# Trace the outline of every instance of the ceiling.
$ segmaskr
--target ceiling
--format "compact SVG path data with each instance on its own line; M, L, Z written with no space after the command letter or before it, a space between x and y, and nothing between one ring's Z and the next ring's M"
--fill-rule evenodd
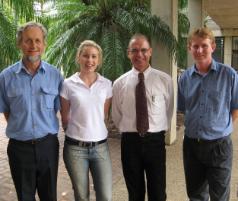
M213 21L215 21L217 25L219 25L221 29L238 29L238 0L203 0L203 6L205 13L211 17Z

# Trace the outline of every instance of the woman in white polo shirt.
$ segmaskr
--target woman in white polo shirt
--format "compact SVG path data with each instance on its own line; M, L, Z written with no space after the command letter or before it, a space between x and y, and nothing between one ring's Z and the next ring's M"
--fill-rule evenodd
M112 200L112 174L111 163L107 140L107 136L108 132L104 122L107 118L112 96L112 85L111 81L103 77L98 73L96 72L102 63L102 51L99 45L90 40L84 40L81 44L78 49L76 56L76 63L79 64L80 70L76 73L64 81L61 93L61 107L62 124L66 134L63 155L65 164L73 185L75 200L78 201L89 201L89 170L92 176L97 200L104 201L108 201Z

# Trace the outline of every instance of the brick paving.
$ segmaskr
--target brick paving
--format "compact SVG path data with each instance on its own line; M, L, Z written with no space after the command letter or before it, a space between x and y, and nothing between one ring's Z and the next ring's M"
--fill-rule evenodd
M176 143L170 146L166 146L167 152L167 201L186 201L186 196L183 169L182 158L182 146L183 126L178 129L177 135L178 135ZM15 191L10 174L7 157L6 150L8 140L5 136L5 131L6 123L2 115L0 113L0 201L16 201L16 195ZM109 144L112 162L113 174L113 201L127 201L127 192L126 188L122 174L120 158L120 139L117 134L109 138ZM60 130L59 137L61 146L60 153L59 169L58 180L58 201L73 201L73 193L70 180L66 171L64 165L62 158L63 136L64 134ZM232 177L231 186L231 197L230 201L237 201L238 199L237 195L238 181L238 129L236 129L233 135L234 153L234 157ZM90 186L91 192L91 201L95 201L95 197L93 191L93 185Z

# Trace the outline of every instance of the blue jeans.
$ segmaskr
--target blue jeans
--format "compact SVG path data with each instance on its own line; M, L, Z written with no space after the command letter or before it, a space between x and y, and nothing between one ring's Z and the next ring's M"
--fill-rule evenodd
M109 152L108 143L106 142L102 144L97 145L93 147L83 147L75 145L70 145L66 141L64 145L63 156L66 168L70 176L74 191L75 201L89 201L89 171L90 171L93 179L94 187L96 194L96 201L112 201L112 172L110 156Z

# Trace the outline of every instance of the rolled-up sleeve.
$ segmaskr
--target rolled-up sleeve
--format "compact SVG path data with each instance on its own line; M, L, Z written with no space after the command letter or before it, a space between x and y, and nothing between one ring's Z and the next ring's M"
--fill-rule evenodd
M238 109L238 75L235 73L233 76L233 81L232 86L233 84L232 89L232 94L231 107L231 111L234 110Z
M7 102L6 93L5 88L4 77L3 73L0 73L0 113L9 112L9 104Z

